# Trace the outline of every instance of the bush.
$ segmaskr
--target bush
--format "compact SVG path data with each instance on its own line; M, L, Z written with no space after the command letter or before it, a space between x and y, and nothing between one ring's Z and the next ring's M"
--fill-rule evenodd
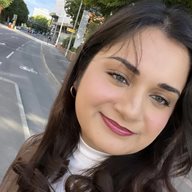
M70 38L71 37L68 37L64 39L62 43L62 47L67 49ZM70 51L74 50L73 45L75 40L75 36L73 36L71 42L71 44L69 50L72 50Z
M85 39L89 39L89 37L93 34L94 34L95 31L99 28L101 24L99 23L91 22L93 23L89 23L87 27L87 29L85 35Z
M6 23L5 19L1 14L0 17L0 23L4 23L2 24Z
M70 49L72 52L76 52L77 50L77 49L73 47Z

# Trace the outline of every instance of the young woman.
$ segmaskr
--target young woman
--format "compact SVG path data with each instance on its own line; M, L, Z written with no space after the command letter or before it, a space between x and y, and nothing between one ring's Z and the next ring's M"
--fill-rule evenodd
M145 192L176 191L171 183L172 177L186 174L190 171L192 163L192 75L192 18L183 10L176 8L168 8L162 3L152 3L142 2L124 8L114 15L85 43L78 57L65 80L53 106L45 132L39 135L33 136L24 143L15 160L7 172L1 185L0 191L39 192L48 192L52 191L61 192Z

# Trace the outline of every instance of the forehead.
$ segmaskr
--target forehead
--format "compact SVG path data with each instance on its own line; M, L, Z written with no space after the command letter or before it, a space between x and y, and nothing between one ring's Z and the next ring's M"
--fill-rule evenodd
M137 55L137 59L141 57L147 52L146 50L153 45L154 51L158 51L159 48L160 50L162 46L167 47L170 51L171 49L175 50L175 47L179 47L179 51L178 51L180 56L186 56L186 52L187 53L189 58L189 55L187 49L183 44L172 38L169 38L167 34L164 31L157 27L148 27L138 31L135 33L131 33L126 36L125 37L120 39L116 42L109 45L103 48L102 49L98 54L101 55L101 54L105 55L112 54L112 55L119 54L126 57L126 56L130 56L130 54L132 54ZM162 55L160 51L158 55Z

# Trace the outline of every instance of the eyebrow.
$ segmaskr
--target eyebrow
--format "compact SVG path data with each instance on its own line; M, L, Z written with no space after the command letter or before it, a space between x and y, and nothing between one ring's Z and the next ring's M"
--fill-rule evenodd
M140 75L140 73L138 69L132 64L127 60L121 57L117 57L111 56L107 58L118 60L116 61L119 61L127 68L132 72L137 75Z
M114 59L121 62L123 64L125 64L123 65L135 74L138 75L140 75L140 73L138 69L132 64L127 60L121 57L111 56L106 58ZM179 90L165 83L160 83L162 84L158 84L159 87L165 90L170 92L175 93L179 96L181 95L179 94L181 94Z
M175 93L176 93L179 97L181 93L180 92L180 91L173 87L167 84L163 83L162 84L158 84L159 87L167 91Z

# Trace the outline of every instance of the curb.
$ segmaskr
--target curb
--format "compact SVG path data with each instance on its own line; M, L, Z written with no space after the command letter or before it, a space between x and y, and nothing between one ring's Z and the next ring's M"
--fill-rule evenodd
M11 80L1 77L0 76L0 80L4 81L5 82L13 84L15 88L17 100L18 108L19 106L20 116L21 120L24 134L25 139L29 138L30 136L30 134L27 122L25 113L23 105L21 98L21 96L18 85L17 83Z
M55 81L57 84L57 85L61 86L61 84L52 72L49 68L46 62L45 55L44 57L42 42L41 45L41 53L43 61L44 64L47 70L50 75Z

